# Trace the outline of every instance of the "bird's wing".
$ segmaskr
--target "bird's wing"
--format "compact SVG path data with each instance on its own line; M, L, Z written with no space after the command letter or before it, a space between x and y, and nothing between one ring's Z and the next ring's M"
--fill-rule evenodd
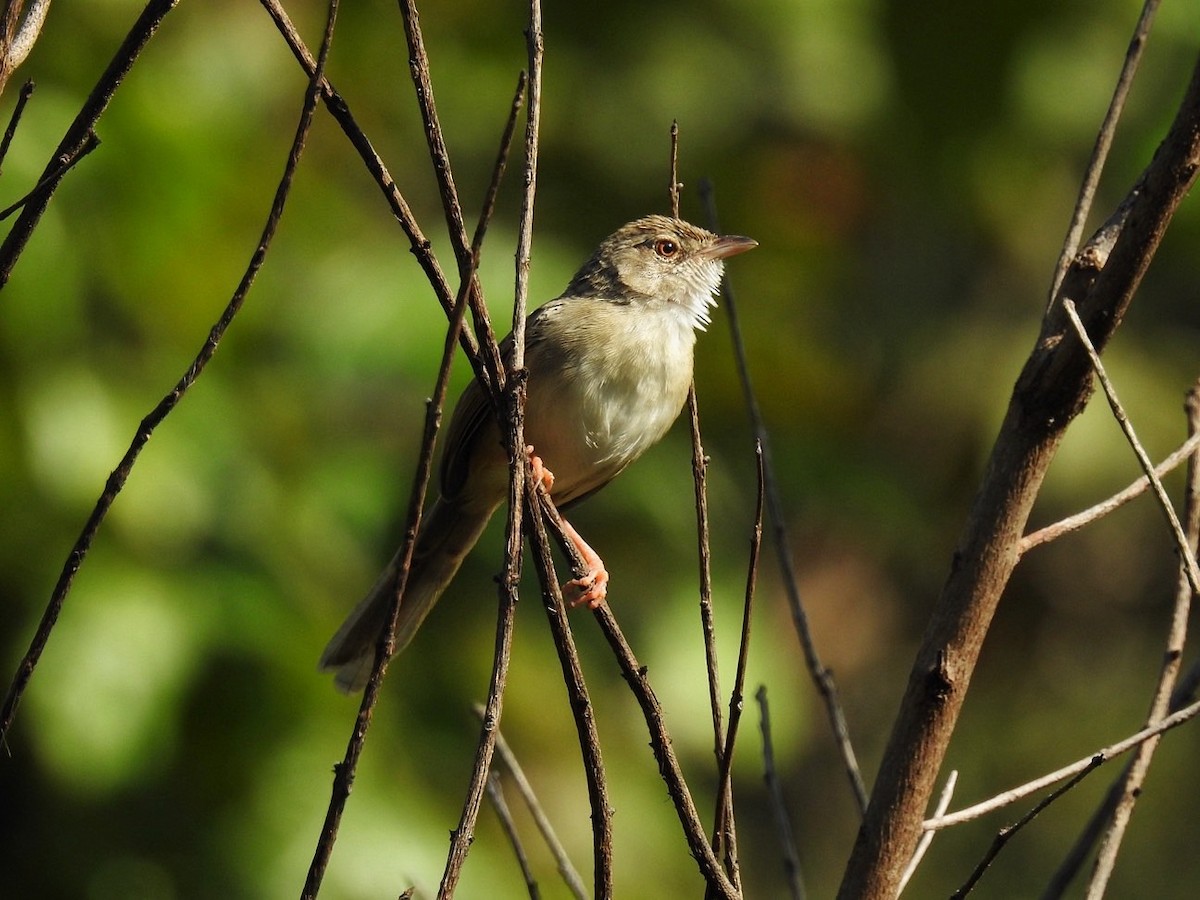
M440 472L441 493L447 500L457 497L470 473L471 459L484 430L497 427L496 415L485 391L476 377L465 388L457 403L446 434ZM535 347L544 337L542 326L545 318L561 306L561 299L543 305L526 318L526 350ZM498 345L503 365L507 366L511 360L513 341L511 333Z

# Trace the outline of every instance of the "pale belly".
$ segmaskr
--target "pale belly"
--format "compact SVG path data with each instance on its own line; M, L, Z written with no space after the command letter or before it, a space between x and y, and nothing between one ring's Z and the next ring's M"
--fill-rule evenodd
M542 361L556 371L539 370L531 359L525 432L526 439L556 478L553 491L557 503L565 503L600 487L663 437L682 410L691 381L694 334L690 327L678 327L674 317L656 323L617 307L597 328L608 336L604 341L575 340L565 354L566 364L558 367L548 358Z

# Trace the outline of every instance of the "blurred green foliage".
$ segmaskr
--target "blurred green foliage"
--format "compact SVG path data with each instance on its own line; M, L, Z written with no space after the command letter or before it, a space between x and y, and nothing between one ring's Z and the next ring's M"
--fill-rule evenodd
M790 516L803 591L825 661L835 668L866 777L871 780L917 642L1019 365L1031 346L1074 194L1138 10L1133 0L975 5L897 0L548 4L532 300L554 297L600 238L625 221L666 207L668 125L680 121L684 216L703 221L694 186L712 177L726 230L754 235L762 246L730 267ZM356 707L313 671L325 639L398 542L426 397L432 386L444 321L381 198L332 120L320 111L284 220L258 283L208 371L150 442L79 575L0 761L0 895L27 898L248 898L298 895ZM0 300L0 657L9 673L25 648L71 544L139 421L182 374L233 290L256 244L294 128L306 80L257 4L182 3L153 39L97 129L103 143L63 183ZM1159 513L1144 499L1093 529L1030 554L1003 603L949 758L966 803L1079 757L1138 728L1158 666L1175 571ZM477 737L469 706L486 692L500 542L493 527L415 643L392 667L322 896L391 897L409 883L433 890L459 809ZM575 516L613 570L612 604L651 675L701 809L709 809L714 779L696 598L690 451L683 427ZM811 896L830 896L855 833L857 815L808 682L769 552L762 567L749 686L769 685L779 759ZM618 897L699 896L699 881L647 750L644 724L587 616L573 619L591 686L614 799ZM436 92L465 209L477 210L523 55L524 6L463 0L422 9ZM1197 207L1186 204L1107 358L1145 444L1161 457L1183 438L1182 395L1197 375ZM400 17L392 4L344 4L328 72L378 147L446 266L452 266L408 75ZM590 867L590 828L573 729L534 591L525 589L503 726L581 870ZM724 687L731 679L754 491L752 450L723 317L700 340L698 386L708 452ZM3 169L4 204L28 190L139 9L127 0L55 8L22 75L39 85ZM1113 896L1194 897L1200 886L1190 802L1198 790L1195 728L1173 734L1162 746L1111 888ZM1096 212L1111 210L1163 135L1195 58L1194 10L1165 3L1115 147ZM1109 413L1093 403L1061 450L1034 518L1041 524L1102 498L1137 475ZM1103 792L1102 773L1057 805L1006 850L975 893L984 899L1035 895ZM748 708L735 774L747 895L781 896L784 885L759 773L759 739ZM943 897L963 880L1011 812L941 836L910 893ZM524 889L491 812L484 810L460 897L521 897ZM496 322L508 321L520 177L510 173L481 270ZM290 10L314 49L325 11L309 1ZM563 896L546 855L528 833L545 897Z

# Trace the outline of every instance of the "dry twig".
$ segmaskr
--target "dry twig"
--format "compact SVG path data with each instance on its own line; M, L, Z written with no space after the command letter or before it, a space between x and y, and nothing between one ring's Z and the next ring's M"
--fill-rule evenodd
M777 834L782 852L785 872L792 900L805 900L805 893L794 835L775 765L766 685L760 685L756 693L756 699L760 708L760 728L762 732L764 779Z
M76 575L110 509L123 488L141 452L155 430L174 409L212 359L223 336L236 317L262 265L279 224L311 123L314 92L307 92L296 133L257 246L234 293L187 370L150 413L142 419L126 452L110 475L88 519L68 555L34 636L13 678L0 713L0 746L3 745L21 698L56 623ZM175 5L171 2L150 2L58 148L47 172L53 172L61 155L77 153L123 78L165 14ZM30 200L0 250L0 287L8 276L61 175L47 183L45 189Z
M1106 114L1098 133L1084 176L1069 228L1055 268L1048 297L1048 306L1053 304L1072 260L1077 252L1087 218L1090 212L1101 174L1134 76L1148 37L1153 18L1160 0L1146 0L1127 50L1126 57Z
M396 623L407 580L428 484L431 476L435 439L441 420L455 347L460 335L472 280L465 277L460 286L447 332L432 398L428 403L418 461L406 514L406 525L393 596L378 643L372 667L343 761L335 768L335 780L329 807L311 866L305 896L316 896L335 841L342 813L350 791L382 680L394 649ZM492 176L471 247L473 266L477 266L487 228L493 213L524 91L524 79L520 79L493 169Z
M1075 786L1103 761L1100 756L1092 757L1091 765L1081 770L1062 786L1053 791L1040 801L1028 812L1012 825L1000 829L986 853L963 885L951 896L951 900L960 900L970 892L999 853L1016 833L1030 823L1048 806Z
M471 843L494 746L494 739L502 711L520 572L525 484L529 466L524 443L524 335L536 170L542 48L540 3L532 0L527 35L529 61L527 119L524 168L524 190L516 259L516 282L513 313L512 352L505 377L504 420L510 467L510 490L495 653L484 718L471 779L460 820L453 833L439 892L439 900L453 896ZM434 138L440 137L430 91L425 89L420 72L414 72L424 116L436 126L430 143L433 151ZM405 26L410 38L410 51L421 43L414 7L412 16L405 15ZM453 188L442 194L448 202ZM446 171L444 184L453 186ZM447 208L448 221L455 218Z
M680 821L689 849L709 887L718 897L731 899L740 897L740 893L725 874L719 860L713 852L674 751L673 744L665 723L661 707L647 677L647 669L639 663L624 637L608 603L594 609L594 615L643 714L649 732L652 751ZM574 574L581 577L588 569L573 543L567 538L561 517L549 497L543 492L538 494L542 511L557 543L569 560Z
M713 836L714 852L723 846L726 870L734 884L741 890L740 867L733 810L732 771L734 748L744 704L743 691L748 660L753 604L761 546L764 500L764 484L762 450L761 444L756 445L757 498L750 548L739 649L734 684L730 697L728 725L724 745L719 758L719 775Z
M1088 900L1099 900L1103 895L1125 832L1157 746L1158 739L1151 739L1139 746L1117 785L1117 799L1108 829L1102 841L1087 894ZM1191 607L1196 591L1188 569L1187 555L1181 557L1174 603L1162 664L1147 718L1147 725L1153 724L1168 714L1181 663ZM1193 455L1189 461L1184 510L1185 530L1184 553L1190 555L1194 567L1194 552L1200 537L1200 461ZM1189 393L1186 405L1189 431L1194 435L1200 432L1200 385Z
M540 893L517 829L504 795L501 779L497 772L491 771L487 779L486 791L503 829L512 847L530 896L531 900L539 900Z
M749 373L747 357L734 295L726 282L723 287L723 305L728 315L738 373L756 441L761 445L764 463L766 502L772 525L772 535L792 618L810 676L823 703L827 717L860 813L867 809L867 795L832 672L823 664L817 649L799 591L786 515L772 460L769 435ZM707 210L710 227L719 232L711 183L703 181L700 186L700 194Z
M936 832L929 831L923 834L912 857L901 879L897 894L902 893L913 876L932 842ZM958 770L951 770L934 811L934 817L944 815L952 799L958 776Z
M975 819L1036 793L1059 782L1096 767L1186 722L1200 714L1200 701L1189 705L1128 737L1064 767L979 803L955 812L926 820L921 824L924 831L939 830Z
M26 106L35 88L35 83L31 80L27 80L21 88L8 125L0 142L0 169L2 167Z
M1025 535L1018 544L1018 554L1022 556L1033 548L1054 540L1068 533L1078 530L1107 515L1126 503L1144 493L1151 485L1150 478L1142 476L1124 489L1101 502L1085 510ZM1200 445L1200 433L1192 435L1154 469L1155 475L1161 479L1195 454Z
M77 159L113 96L165 16L174 8L179 0L150 0L128 34L60 142L39 180L40 190L25 204L16 222L0 246L0 288L6 285L13 269L46 208L65 171L64 167L69 160Z

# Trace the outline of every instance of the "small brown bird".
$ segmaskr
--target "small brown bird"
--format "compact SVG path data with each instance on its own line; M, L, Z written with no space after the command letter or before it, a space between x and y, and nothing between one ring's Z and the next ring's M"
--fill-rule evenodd
M595 493L662 437L681 412L692 378L695 331L705 329L722 277L724 259L757 246L755 240L740 236L719 236L675 218L653 215L629 223L604 240L560 296L533 312L526 321L527 398L524 431L535 473L550 489L559 509ZM508 493L508 463L498 424L483 389L473 380L462 393L448 428L440 473L440 495L424 515L398 617L395 650L405 648ZM392 594L399 562L398 554L330 641L321 658L320 669L336 671L337 687L352 692L365 686ZM569 584L573 605L599 606L605 600L608 576L599 557L569 525L568 533L591 568L590 574ZM506 360L511 352L511 336L500 345Z

